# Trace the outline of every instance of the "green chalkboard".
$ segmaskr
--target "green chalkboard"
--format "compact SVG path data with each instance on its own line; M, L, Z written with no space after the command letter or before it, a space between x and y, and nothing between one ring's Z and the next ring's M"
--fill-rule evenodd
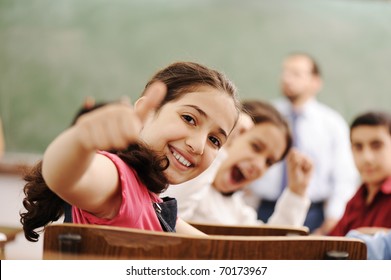
M306 51L317 57L324 74L324 87L319 96L320 100L340 111L348 121L357 113L364 110L376 108L388 110L391 103L391 5L390 1L318 0L255 0L251 1L151 0L126 1L122 0L30 0L0 0L0 115L3 120L7 151L28 152L42 152L54 137L67 127L86 96L92 96L99 100L113 100L127 94L133 100L137 98L147 81L155 71L174 61L183 60L196 61L225 72L238 86L242 98L254 97L269 100L279 96L278 78L282 58L291 51Z

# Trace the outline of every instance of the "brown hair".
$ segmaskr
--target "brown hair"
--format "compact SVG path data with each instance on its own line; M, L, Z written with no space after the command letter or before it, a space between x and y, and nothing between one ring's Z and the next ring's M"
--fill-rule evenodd
M283 154L280 159L281 160L286 156L292 146L292 135L288 124L286 120L277 109L276 109L269 103L258 100L246 100L242 102L243 107L243 111L250 116L255 124L266 123L270 123L274 125L283 131L285 136L286 143L286 147Z
M226 93L232 97L239 116L239 113L241 109L241 104L237 96L237 89L235 86L224 74L197 63L191 62L176 62L161 70L156 73L147 84L146 88L151 84L158 81L163 82L167 87L167 93L160 105L160 107L167 103L178 99L189 92L196 90L202 87L208 86Z

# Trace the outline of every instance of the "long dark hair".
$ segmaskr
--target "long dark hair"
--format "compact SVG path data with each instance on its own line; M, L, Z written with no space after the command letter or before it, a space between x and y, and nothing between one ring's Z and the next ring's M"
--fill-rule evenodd
M42 161L39 161L24 177L25 180L23 206L27 211L20 214L20 222L22 223L25 236L27 240L34 242L38 241L39 237L39 229L59 219L64 213L64 208L67 204L48 187L42 175ZM233 83L229 80L221 73L196 63L190 62L178 62L172 64L156 73L147 84L146 88L152 83L159 80L167 85L167 93L158 110L166 103L180 98L188 92L203 86L209 86L226 93L233 99L238 115L241 109L240 103L237 97L237 90ZM165 190L168 186L168 181L164 174L164 170L168 167L168 162L166 158L158 155L143 144L136 143L130 145L126 150L120 151L109 151L118 155L126 164L134 169L141 182L146 186L149 191L159 194ZM101 106L102 104L89 109L82 108L77 114L72 124L76 121L79 116Z
M197 63L191 62L176 62L157 72L146 85L146 89L151 84L158 81L163 82L167 87L167 93L160 105L160 107L169 102L179 99L184 95L190 92L206 86L213 88L226 93L231 97L237 110L238 117L242 106L240 100L238 99L236 86L222 73Z

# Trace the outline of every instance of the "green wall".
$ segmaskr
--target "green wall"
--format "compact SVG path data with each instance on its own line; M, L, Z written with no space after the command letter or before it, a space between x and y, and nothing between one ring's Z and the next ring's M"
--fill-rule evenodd
M269 100L279 95L278 78L281 61L287 53L298 50L308 52L317 58L324 74L324 87L318 98L342 113L348 121L356 114L364 110L376 108L389 110L391 102L391 3L386 1L323 0L278 0L228 1L140 0L136 1L116 0L30 0L0 0L0 113L5 130L7 151L30 152L43 152L45 148L56 135L66 128L85 97L90 95L99 100L111 100L127 95L135 100L152 74L169 63L179 60L191 60L203 63L226 73L238 86L242 98L255 97Z

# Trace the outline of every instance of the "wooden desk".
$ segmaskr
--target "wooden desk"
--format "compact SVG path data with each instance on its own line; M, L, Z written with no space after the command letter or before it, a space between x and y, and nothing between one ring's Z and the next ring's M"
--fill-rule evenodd
M5 258L5 254L4 250L6 242L7 242L6 237L2 234L0 232L0 260L4 260Z
M280 226L273 226L265 224L260 225L246 226L225 225L206 223L200 223L188 221L191 225L203 232L210 235L226 235L249 236L301 236L309 235L309 229L306 227Z
M255 259L262 260L323 260L329 252L339 252L347 254L347 259L354 260L366 260L366 246L364 242L358 239L338 237L302 236L223 236L219 235L209 236L194 236L162 232L157 232L119 227L95 225L65 224L53 224L46 227L44 237L44 252L43 259L116 259L167 260L171 259L196 260L228 259L245 260Z
M10 227L0 226L0 235L4 237L3 234L5 235L5 239L0 237L0 260L4 260L5 258L5 245L9 242L13 241L18 233L22 232L23 230L22 228Z

